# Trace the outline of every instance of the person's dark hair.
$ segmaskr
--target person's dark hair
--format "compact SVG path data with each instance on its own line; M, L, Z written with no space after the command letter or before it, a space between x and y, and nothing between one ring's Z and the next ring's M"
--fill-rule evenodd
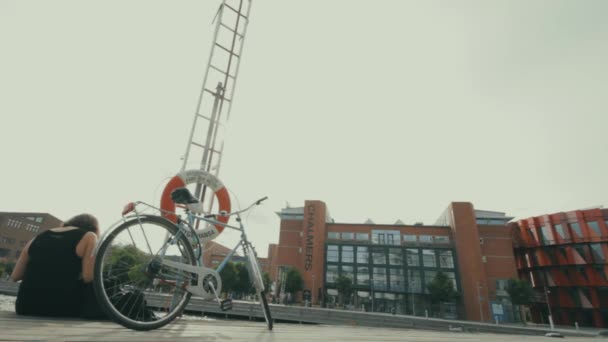
M88 214L81 214L71 218L63 223L62 227L75 227L98 234L99 234L99 230L98 223L97 219L92 215Z

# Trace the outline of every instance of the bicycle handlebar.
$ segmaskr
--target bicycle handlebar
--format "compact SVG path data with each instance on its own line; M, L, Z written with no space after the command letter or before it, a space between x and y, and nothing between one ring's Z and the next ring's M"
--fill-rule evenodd
M237 215L237 216L241 213L245 212L249 210L253 207L259 205L264 201L268 199L268 195L256 201L244 209L237 211L229 213L221 212L218 214L208 214L203 216L203 218L216 218L218 215L223 217L227 217L235 215Z

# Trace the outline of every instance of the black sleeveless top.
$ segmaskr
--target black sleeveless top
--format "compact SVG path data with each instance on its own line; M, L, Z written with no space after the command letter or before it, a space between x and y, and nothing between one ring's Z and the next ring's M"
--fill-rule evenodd
M75 229L68 231L60 232L46 231L37 236L29 247L29 258L23 280L20 285L16 302L16 313L23 315L64 316L76 317L81 315L84 296L84 284L81 278L82 266L82 260L76 253L76 247L87 231L80 229Z

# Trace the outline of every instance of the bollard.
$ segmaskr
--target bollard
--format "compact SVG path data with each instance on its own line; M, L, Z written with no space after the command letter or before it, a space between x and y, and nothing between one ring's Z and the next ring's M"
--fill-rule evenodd
M579 331L579 326L578 322L575 322L575 327L576 331Z
M425 317L428 318L428 310L425 309Z
M495 315L495 321L496 325L499 325L499 320L497 315Z

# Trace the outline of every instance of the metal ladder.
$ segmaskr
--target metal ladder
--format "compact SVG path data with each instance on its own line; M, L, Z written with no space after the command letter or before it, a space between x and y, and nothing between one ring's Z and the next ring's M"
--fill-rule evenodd
M236 84L249 18L252 0L223 0L215 16L215 29L209 58L202 85L186 151L183 157L182 171L189 169L200 169L215 175L219 173L223 150L223 136L226 124L229 118L234 98ZM202 184L197 184L194 195L205 204L206 188ZM213 202L213 196L209 198L208 202L210 212Z

